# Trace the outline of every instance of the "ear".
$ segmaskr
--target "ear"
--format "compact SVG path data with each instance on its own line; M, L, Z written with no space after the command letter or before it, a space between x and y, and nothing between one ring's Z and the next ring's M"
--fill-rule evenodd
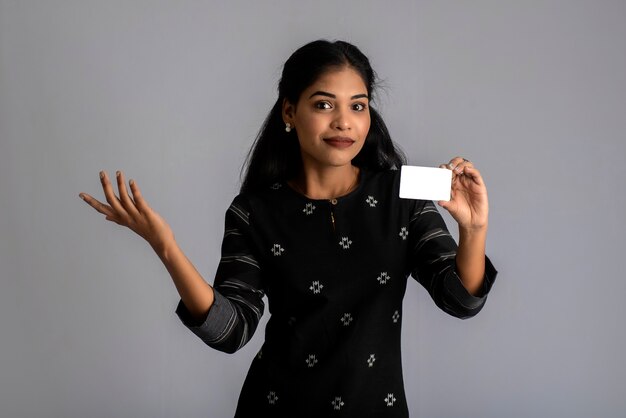
M282 109L282 113L283 121L286 123L290 123L293 128L294 124L293 121L295 114L296 109L294 105L289 102L287 98L283 99Z

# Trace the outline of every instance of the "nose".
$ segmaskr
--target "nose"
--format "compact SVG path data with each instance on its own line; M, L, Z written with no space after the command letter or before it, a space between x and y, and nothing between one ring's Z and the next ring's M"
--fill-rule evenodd
M337 129L342 131L350 129L351 125L349 113L345 110L338 109L332 123L332 128Z

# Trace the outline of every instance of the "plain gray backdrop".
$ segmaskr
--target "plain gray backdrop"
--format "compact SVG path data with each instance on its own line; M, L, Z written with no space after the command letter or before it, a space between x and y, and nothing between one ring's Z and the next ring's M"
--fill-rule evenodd
M107 221L78 198L79 191L102 197L97 171L121 169L137 181L149 203L170 223L183 250L210 283L218 263L225 210L237 192L241 163L274 99L282 64L297 47L317 38L349 40L366 52L385 85L376 102L394 137L413 164L435 166L459 154L471 159L484 175L490 196L489 254L500 273L484 310L475 318L463 321L444 315L415 281L410 281L404 306L403 359L407 395L412 417L623 417L626 410L626 353L624 264L626 149L626 2L618 0L474 1L160 1L0 1L0 417L231 417L249 364L262 342L265 319L250 344L232 356L209 349L180 323L174 312L179 297L165 269L146 243L127 230Z

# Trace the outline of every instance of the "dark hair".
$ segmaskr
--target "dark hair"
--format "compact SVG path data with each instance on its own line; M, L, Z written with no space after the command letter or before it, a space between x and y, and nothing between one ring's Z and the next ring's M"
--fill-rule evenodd
M265 120L247 156L242 169L245 173L240 192L250 191L295 177L301 167L300 147L296 135L286 133L282 116L282 109L284 98L291 103L297 103L302 92L311 85L323 74L334 67L349 66L360 74L366 86L368 96L371 100L376 81L376 76L366 56L355 46L343 41L330 42L325 40L317 40L303 46L294 52L285 63L278 87L278 98ZM370 128L363 147L352 162L356 166L374 171L379 171L396 168L405 163L406 159L401 151L394 145L384 121L377 111L370 105Z

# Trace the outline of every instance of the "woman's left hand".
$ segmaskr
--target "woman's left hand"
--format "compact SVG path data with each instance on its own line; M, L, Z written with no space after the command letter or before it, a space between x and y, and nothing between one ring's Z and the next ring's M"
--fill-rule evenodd
M482 229L487 227L488 221L488 200L486 187L479 171L473 165L470 161L460 157L455 157L447 164L443 164L438 167L452 170L451 201L439 201L438 204L447 210L459 225L459 228L464 228L470 230Z

